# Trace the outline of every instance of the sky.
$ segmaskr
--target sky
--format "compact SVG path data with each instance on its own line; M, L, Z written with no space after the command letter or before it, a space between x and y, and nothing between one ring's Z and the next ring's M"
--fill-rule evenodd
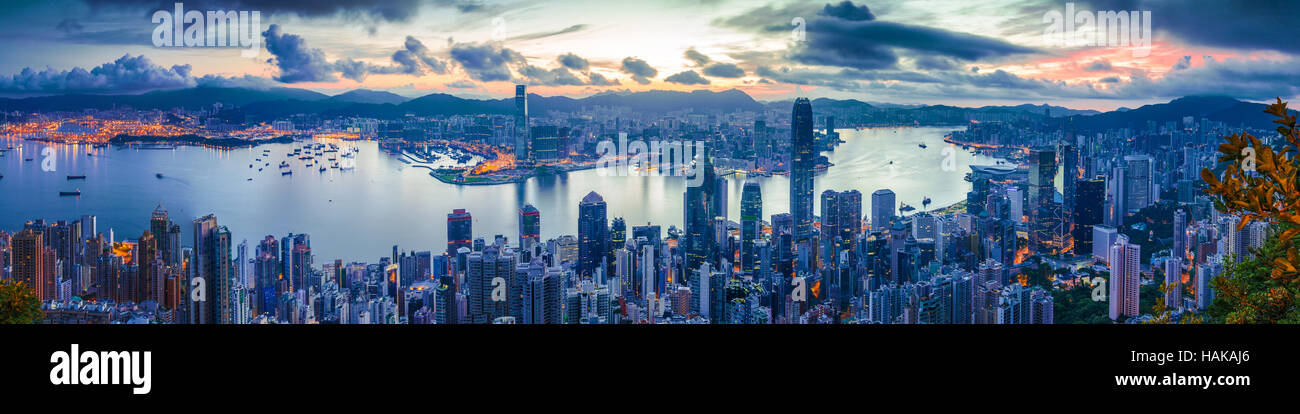
M1219 94L1257 102L1300 97L1300 26L1289 20L1300 14L1298 1L1100 0L1071 2L1038 0L796 1L679 0L644 1L446 0L183 0L184 11L258 11L258 27L245 33L258 41L254 57L241 56L241 47L156 47L158 10L174 15L175 1L139 0L55 0L0 3L0 95L14 97L68 93L123 94L199 86L296 87L332 94L360 88L387 91L412 98L436 92L476 98L512 96L515 84L528 84L532 93L578 97L607 92L656 90L739 89L762 101L805 96L907 104L991 105L1031 103L1104 110L1163 102L1186 95ZM1115 22L1127 18L1126 31L1099 30L1096 21Z

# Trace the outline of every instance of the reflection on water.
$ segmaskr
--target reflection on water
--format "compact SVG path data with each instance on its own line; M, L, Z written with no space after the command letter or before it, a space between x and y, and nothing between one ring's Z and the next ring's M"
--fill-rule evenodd
M42 172L39 155L44 143L0 139L0 147L22 147L0 157L0 228L13 231L32 218L73 219L88 214L98 216L99 232L112 228L117 239L136 238L146 229L153 207L162 204L183 229L184 245L192 244L190 221L209 213L217 214L219 224L228 226L237 242L246 238L251 245L267 234L310 233L318 260L373 260L390 254L394 243L404 250L444 251L446 240L445 215L455 208L466 208L473 214L475 235L489 239L498 234L517 239L517 209L526 202L534 205L541 211L543 239L576 233L577 202L591 190L602 194L609 206L610 217L623 217L630 226L652 222L665 227L682 225L682 196L686 187L683 177L617 177L590 170L534 178L522 183L490 186L459 186L441 183L428 175L429 170L401 162L398 157L381 152L374 141L334 143L358 147L355 170L306 168L296 159L284 156L294 145L276 144L234 150L182 147L172 150L146 150L57 145L57 171ZM936 209L963 200L971 185L962 179L972 163L991 164L994 160L954 149L956 169L944 171L942 135L952 128L913 128L903 129L839 130L846 143L826 155L835 166L815 178L815 191L856 189L864 193L864 214L870 215L869 194L878 189L891 188L902 202L918 207L927 195ZM760 177L766 217L788 210L788 176ZM742 179L729 179L728 218L738 220ZM277 165L288 158L294 174L282 177ZM80 188L81 197L60 197L57 192ZM86 174L86 180L66 180L68 174Z

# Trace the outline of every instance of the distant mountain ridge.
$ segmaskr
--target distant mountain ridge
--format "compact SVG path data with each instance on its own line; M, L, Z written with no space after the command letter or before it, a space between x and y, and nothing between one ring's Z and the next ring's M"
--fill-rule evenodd
M410 99L389 92L359 89L332 96L297 88L248 89L248 88L203 87L153 92L136 95L98 95L76 94L21 98L0 98L0 111L73 111L127 107L138 109L202 108L218 103L238 107L235 119L268 120L298 113L317 113L327 117L352 116L393 119L409 114L422 116L492 114L513 114L515 98L491 99L469 99L443 93L434 93ZM852 99L843 100L819 98L812 101L815 112L826 114L865 114L872 110L923 113L938 111L1017 112L1042 116L1048 113L1054 118L1073 116L1076 128L1091 130L1129 127L1140 128L1148 121L1158 122L1179 121L1185 116L1206 118L1233 126L1243 125L1270 128L1272 117L1262 112L1266 105L1240 101L1226 96L1187 96L1164 103L1102 113L1041 104L968 108L945 105L931 105L912 107L869 103ZM698 90L689 92L657 90L639 92L605 93L578 98L529 94L529 110L536 115L551 111L573 112L598 106L627 108L636 112L661 114L676 111L687 111L698 113L748 111L789 111L790 102L783 101L759 102L743 91L732 89L723 91Z

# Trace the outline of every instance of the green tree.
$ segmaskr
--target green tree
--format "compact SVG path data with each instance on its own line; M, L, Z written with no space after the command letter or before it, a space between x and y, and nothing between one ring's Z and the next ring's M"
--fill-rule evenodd
M1219 147L1219 161L1227 165L1221 178L1208 169L1202 170L1201 175L1209 187L1204 191L1215 196L1215 207L1218 211L1241 216L1239 231L1255 220L1273 223L1277 232L1266 244L1266 248L1252 252L1253 258L1238 264L1228 263L1223 274L1210 283L1216 292L1213 314L1217 313L1226 323L1300 323L1297 306L1300 283L1300 255L1293 240L1300 230L1300 192L1297 180L1300 169L1296 156L1300 146L1300 132L1296 127L1296 119L1279 97L1275 104L1269 105L1265 111L1279 118L1273 121L1281 126L1276 129L1283 139L1278 150L1247 133L1229 135Z
M41 304L34 291L20 280L0 280L0 324L31 324L38 323L42 320Z

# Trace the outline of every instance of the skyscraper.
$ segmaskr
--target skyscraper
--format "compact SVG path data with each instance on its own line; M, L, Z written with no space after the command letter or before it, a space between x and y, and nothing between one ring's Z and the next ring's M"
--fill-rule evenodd
M194 315L192 323L211 324L218 323L223 324L236 323L231 250L231 236L229 230L218 225L216 215L209 214L194 221L194 253L197 260L197 276L202 278L206 293L203 301L197 303L191 308Z
M806 98L797 98L792 109L791 136L792 155L790 169L790 212L794 221L794 235L796 243L807 241L812 236L814 189L813 176L815 172L815 159L816 155L813 132L814 120L810 101Z
M11 252L12 278L21 281L36 292L37 297L42 301L52 299L50 290L45 287L53 285L53 281L47 280L48 274L47 267L53 264L47 264L44 244L43 233L27 229L20 231L11 238Z
M839 206L838 211L839 215L838 222L839 226L841 243L840 250L851 249L857 236L862 230L862 194L857 190L850 190L839 193Z
M215 250L214 235L218 226L215 215L209 214L193 221L193 249L195 258L193 275L202 280L202 285L204 289L204 300L193 303L191 307L191 323L198 324L210 324L217 322L212 318L216 313L213 309L217 294L215 294L217 274L219 267L214 256Z
M1076 185L1076 201L1073 213L1074 226L1072 230L1073 246L1073 252L1077 255L1087 255L1093 253L1093 227L1103 223L1104 215L1105 182L1101 180L1077 180Z
M604 259L610 250L608 246L609 240L606 210L606 203L598 193L592 191L582 199L579 205L578 230L579 241L578 266L578 275L582 277L591 277L596 270L602 265Z
M516 85L515 104L514 147L516 163L526 163L531 162L531 142L526 85Z
M519 235L520 245L522 249L527 250L534 244L540 241L540 213L532 204L526 204L519 209Z
M1148 155L1129 155L1124 157L1124 164L1126 168L1124 179L1125 198L1127 202L1125 207L1127 212L1135 212L1152 204L1153 198L1153 159Z
M447 217L447 234L448 254L454 256L461 247L472 248L473 233L472 232L472 215L466 209L455 209Z
M1139 299L1140 263L1141 254L1139 245L1131 244L1126 236L1120 235L1118 240L1110 247L1109 266L1110 270L1109 291L1109 315L1111 319L1117 321L1124 317L1133 317L1138 315L1139 309L1138 303Z
M742 265L741 270L753 274L757 273L758 260L756 260L754 245L761 233L762 201L760 185L755 181L750 180L745 183L742 190L741 205L741 236L742 242L741 246Z
M871 230L874 232L887 232L891 227L890 223L895 215L896 203L895 193L888 189L873 191L871 203Z
M702 263L706 262L713 263L715 239L712 229L712 224L715 210L713 193L716 189L714 170L707 150L705 154L697 154L695 162L704 164L699 168L703 176L698 186L688 186L684 196L684 224L686 235L684 250L686 270L685 274L689 277L691 269L696 269Z
M1171 257L1179 259L1185 259L1187 255L1187 213L1182 208L1174 212L1174 218L1172 238L1172 248Z

